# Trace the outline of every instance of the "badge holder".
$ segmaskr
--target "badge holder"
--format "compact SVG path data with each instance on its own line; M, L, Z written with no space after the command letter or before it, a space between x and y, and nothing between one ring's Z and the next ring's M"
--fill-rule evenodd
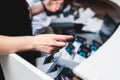
M74 52L77 53L81 45L85 44L86 40L86 39L80 36L75 36L75 42L74 40L73 44L75 47Z
M75 48L71 42L68 42L66 46L60 50L61 55L60 59L61 58L68 60L72 60L72 59L74 56L74 50Z
M91 55L97 51L100 47L102 44L99 42L95 40L93 40L91 45L90 46L91 51L92 49Z
M89 57L91 53L91 49L85 45L81 45L78 51L73 60L76 62L81 63L87 58Z
M54 54L51 55L45 58L44 62L42 63L45 64L55 61L54 60Z
M56 64L60 56L60 54L58 57L54 58L54 54L48 56L44 56L36 59L37 68L44 72L45 73L47 73L50 69L52 66Z
M59 65L58 63L58 59L55 61L54 62L51 66L46 73L48 75L55 79L61 72L65 65Z
M72 69L68 68L69 67L64 67L59 75L55 80L73 80L73 78L76 80L83 80L81 79L76 75L73 73Z
M46 74L48 75L55 79L57 78L63 69L65 65L60 65L56 64L52 69L50 68L52 70L48 73Z

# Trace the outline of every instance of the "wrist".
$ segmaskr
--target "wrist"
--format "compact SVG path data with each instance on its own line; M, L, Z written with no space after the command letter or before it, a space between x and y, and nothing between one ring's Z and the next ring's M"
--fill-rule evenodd
M46 3L45 1L41 1L42 6L44 11L47 12Z
M26 50L34 50L34 36L27 36L24 41L25 41L26 45L25 43L26 46L26 48L25 46Z
M51 11L48 10L48 3L49 5L48 0L44 0L46 1L41 1L44 11L47 15L48 17L50 15Z

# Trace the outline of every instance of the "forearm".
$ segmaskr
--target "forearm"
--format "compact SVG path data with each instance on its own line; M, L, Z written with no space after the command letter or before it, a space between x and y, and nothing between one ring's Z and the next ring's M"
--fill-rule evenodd
M0 55L4 55L7 54L21 51L32 50L33 48L33 46L31 42L32 42L31 39L32 41L32 37L28 36L20 37L12 37L4 36L0 36Z
M2 36L0 34L0 55L10 54L11 53L24 51L33 50L31 51L35 50L33 51L39 51L47 53L53 53L57 50L58 50L63 47L66 46L66 41L74 38L72 37L74 36L63 35L47 34L40 34L42 35L32 36L20 36L16 37Z
M30 7L30 12L32 16L40 13L44 11L44 9L40 1L39 3Z
M61 8L61 4L62 4L64 0L45 0L41 2L35 5L34 5L31 7L30 8L31 15L35 15L44 11L52 12L56 12L57 11Z

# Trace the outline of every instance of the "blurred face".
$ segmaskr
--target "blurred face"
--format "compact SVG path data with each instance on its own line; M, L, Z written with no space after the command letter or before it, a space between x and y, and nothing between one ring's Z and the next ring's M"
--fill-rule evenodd
M45 0L44 2L47 10L53 12L54 12L58 11L61 7L61 6L64 1L65 0Z

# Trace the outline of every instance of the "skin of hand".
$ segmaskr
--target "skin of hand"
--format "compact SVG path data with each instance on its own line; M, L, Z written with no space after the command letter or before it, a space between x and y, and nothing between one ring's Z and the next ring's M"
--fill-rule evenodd
M43 2L47 10L51 12L55 12L59 10L61 8L61 4L65 1L63 0L44 0ZM42 4L40 2L39 4L33 5L33 6L28 8L30 12L31 15L33 16L40 13L44 11L44 8Z
M42 3L44 3L47 10L53 12L54 12L58 11L61 7L61 4L65 1L63 0L46 0Z
M66 42L71 39L73 39L73 36L63 35L49 34L41 34L43 35L39 35L35 36L34 41L34 47L35 51L39 51L47 53L55 53L56 52L63 47L66 46Z
M48 53L54 53L56 52L61 48L65 46L66 46L66 42L71 39L73 39L73 36L68 35L64 35L50 34L40 34L42 35L32 36L17 36L13 37L9 36L4 36L0 35L0 55L4 55L16 52L27 51L31 50L34 51L38 51Z

